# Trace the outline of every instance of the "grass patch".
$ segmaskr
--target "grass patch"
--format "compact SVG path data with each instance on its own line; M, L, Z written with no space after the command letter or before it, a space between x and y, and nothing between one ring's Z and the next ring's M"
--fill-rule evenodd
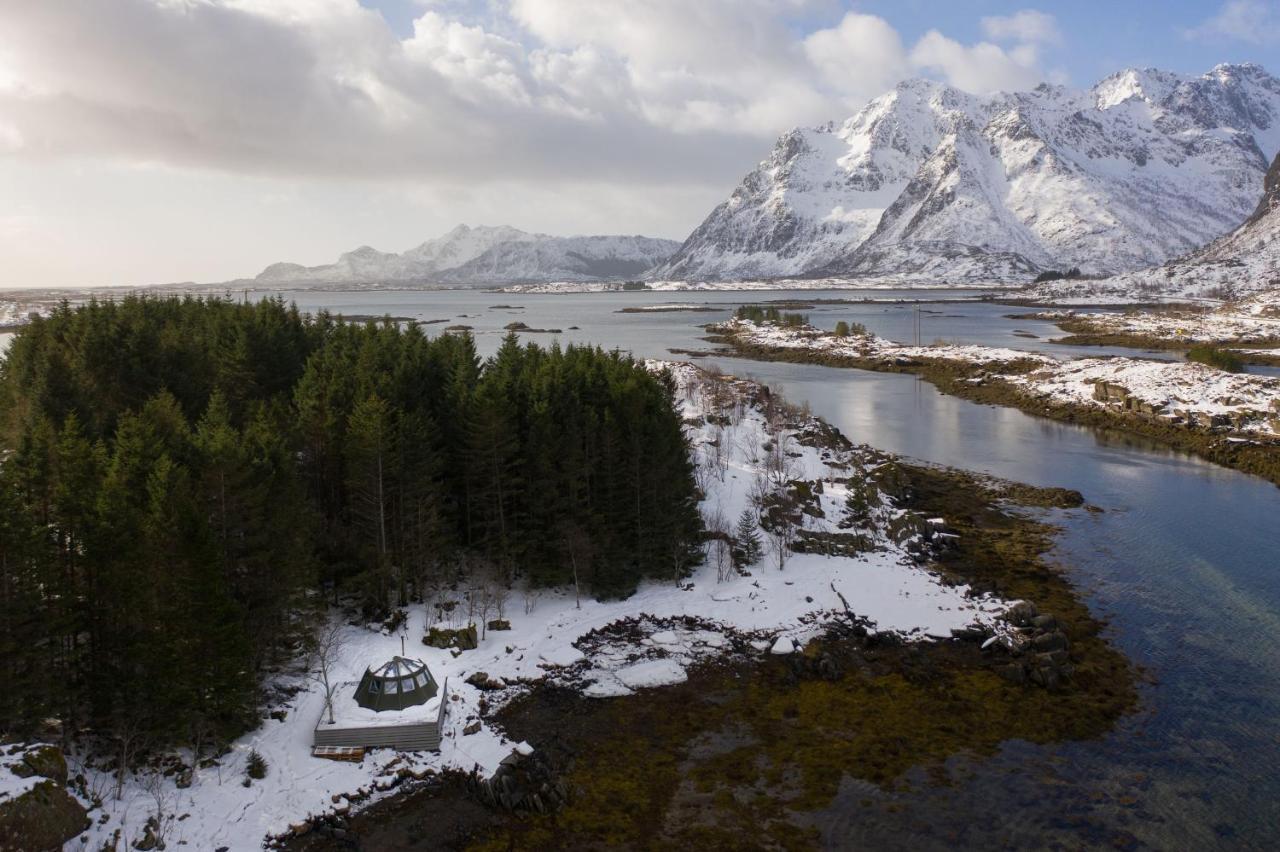
M1236 353L1207 344L1197 344L1188 349L1186 355L1187 360L1233 373L1240 373L1243 369L1244 365L1240 356Z

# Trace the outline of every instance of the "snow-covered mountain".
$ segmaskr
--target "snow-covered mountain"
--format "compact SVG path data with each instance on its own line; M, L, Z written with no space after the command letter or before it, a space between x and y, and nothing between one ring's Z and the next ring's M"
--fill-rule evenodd
M1248 219L1234 230L1194 252L1160 266L1093 281L1056 281L1033 286L1028 292L1031 297L1043 300L1089 302L1137 302L1163 300L1206 299L1236 300L1266 291L1280 291L1280 154L1277 154L1263 180L1263 197Z
M794 130L783 136L770 154L650 277L677 279L720 279L820 275L938 281L1024 281L1040 270L1077 266L1086 272L1111 273L1159 264L1202 245L1237 225L1254 207L1258 182L1280 146L1280 81L1256 65L1222 65L1199 77L1152 70L1123 70L1084 92L1045 84L1031 91L978 98L937 82L911 79L875 100L843 124Z
M279 262L268 267L254 279L263 284L422 284L469 286L566 281L617 280L638 275L669 257L680 245L674 241L637 236L590 236L560 237L529 233L506 226L458 226L449 232L400 254L382 252L366 246L342 255L335 264L311 267Z

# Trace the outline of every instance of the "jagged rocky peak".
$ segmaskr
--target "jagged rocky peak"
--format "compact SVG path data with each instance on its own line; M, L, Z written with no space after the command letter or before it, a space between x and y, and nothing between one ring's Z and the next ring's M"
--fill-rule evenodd
M981 97L929 80L906 80L843 122L784 133L770 153L699 226L653 277L721 279L826 275L912 279L946 272L946 261L964 257L964 281L999 281L1044 269L1078 267L1095 274L1141 268L1184 254L1235 227L1255 207L1258 181L1280 146L1280 82L1257 65L1224 65L1196 78L1154 69L1126 69L1084 92L1046 83L1031 91Z

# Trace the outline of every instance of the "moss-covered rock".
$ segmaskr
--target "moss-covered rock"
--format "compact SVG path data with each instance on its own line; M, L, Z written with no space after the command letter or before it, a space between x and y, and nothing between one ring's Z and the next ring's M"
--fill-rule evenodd
M90 822L85 808L60 785L51 780L44 780L13 800L0 804L0 852L43 852L47 850L59 850L66 843L89 827Z
M456 648L460 650L471 650L478 647L478 638L476 626L471 625L462 629L431 628L423 640L425 645L441 649Z
M23 756L23 763L30 769L33 774L55 781L60 784L65 785L68 775L68 769L66 760L60 749L51 745L43 745L32 748Z

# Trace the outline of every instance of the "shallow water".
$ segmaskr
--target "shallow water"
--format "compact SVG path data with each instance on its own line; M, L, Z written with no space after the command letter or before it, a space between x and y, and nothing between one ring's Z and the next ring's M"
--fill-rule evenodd
M1076 488L1103 513L1067 512L1053 515L1065 528L1053 557L1066 566L1095 611L1110 619L1114 641L1150 674L1141 711L1102 740L1043 747L1012 741L993 759L953 762L957 784L939 787L917 777L911 791L888 794L850 781L831 807L814 818L831 847L940 848L954 844L1035 847L1273 848L1280 812L1280 489L1262 481L1123 435L1036 418L1008 408L985 406L943 395L916 377L793 364L714 359L727 370L757 376L833 423L852 439L901 454L1040 485ZM432 334L455 322L473 326L481 353L494 351L508 322L565 330L559 335L528 334L525 340L589 342L629 350L641 357L669 357L667 348L705 349L699 325L723 318L738 304L784 297L782 293L644 293L537 296L498 292L287 292L304 309L449 320L425 327ZM1050 323L1003 318L1018 311L998 304L954 303L921 305L922 338L1039 349L1068 357L1129 350L1063 347L1046 342L1058 332ZM821 305L806 311L823 328L845 318L904 343L914 341L915 306L878 304ZM716 312L620 314L621 307L670 303L713 305ZM850 298L847 292L795 294L797 299ZM875 298L922 298L917 292L873 294ZM1039 335L1038 339L1014 336L1015 329Z
M1142 710L1103 740L1046 747L1010 742L994 760L953 762L964 782L941 788L919 778L910 793L885 794L851 782L817 822L831 846L1053 845L1076 847L1097 844L1167 848L1262 848L1272 846L1280 815L1280 488L1122 434L1074 426L943 395L916 377L783 363L715 359L726 370L756 375L834 424L854 440L912 457L982 471L1028 483L1077 489L1104 512L1054 515L1065 526L1054 557L1067 567L1095 610L1111 620L1114 640L1149 674ZM517 318L532 327L582 327L558 337L632 350L637 356L664 357L669 347L703 349L698 325L719 319L743 301L759 302L785 294L606 294L602 295L378 294L294 294L300 305L424 317L445 316L474 326L482 352L495 348L503 325ZM1050 323L1004 318L1018 309L971 302L920 305L921 338L1020 347L1070 356L1127 350L1054 346L1047 340L1059 333ZM914 340L916 305L820 305L807 311L822 328L844 318L906 343ZM717 313L618 314L622 306L678 302L715 305ZM848 298L848 293L805 293L799 299ZM875 297L920 298L920 293L875 293ZM524 310L487 310L495 304L524 305Z

